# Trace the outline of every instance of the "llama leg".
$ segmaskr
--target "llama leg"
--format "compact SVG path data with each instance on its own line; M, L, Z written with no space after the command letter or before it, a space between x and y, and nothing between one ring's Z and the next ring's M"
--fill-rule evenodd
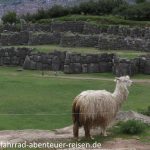
M78 139L79 130L79 126L78 123L75 123L73 126L73 130L74 138Z
M85 125L84 126L85 134L85 138L89 139L90 137L91 139L90 132L90 127Z
M106 127L103 127L102 130L102 132L101 132L103 136L107 137L105 136L107 136Z

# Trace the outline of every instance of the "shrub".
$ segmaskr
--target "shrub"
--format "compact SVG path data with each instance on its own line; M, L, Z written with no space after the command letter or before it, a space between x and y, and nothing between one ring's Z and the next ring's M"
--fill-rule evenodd
M136 0L137 5L139 3L147 2L145 1L147 0Z
M64 16L68 15L70 13L70 9L68 8L66 8L62 6L58 5L54 5L53 7L47 10L48 17L53 18L57 17Z
M13 24L11 23L16 23L17 21L17 16L15 12L7 12L6 14L2 16L2 20L4 24L8 23Z
M52 19L39 19L41 20L37 20L36 23L43 24L48 24L52 23Z
M133 120L129 120L125 122L120 125L120 129L122 133L134 135L135 134L139 134L143 132L144 132L144 131L146 127L146 125L140 121Z
M139 112L144 115L150 116L150 106L148 106L147 110L140 110Z
M125 17L126 19L137 20L143 20L147 21L145 20L149 21L150 19L150 2L146 2L144 3L140 3L132 6L132 5L128 7L126 8L128 9L123 10L121 13L121 15Z
M79 4L81 5L76 5L72 7L64 7L59 5L55 5L47 10L42 10L44 9L38 10L38 12L32 15L28 14L24 17L28 21L34 21L42 19L53 18L65 16L71 14L85 14L98 15L111 14L113 10L113 9L117 8L121 5L125 4L124 0L104 0L92 1L93 0L86 2Z
M78 12L79 13L81 14L83 12L85 14L99 15L110 14L112 13L113 9L114 9L125 3L125 1L121 0L102 0L94 1L90 0L92 1L82 3L79 5Z
M36 13L34 17L36 19L34 20L39 20L44 18L48 18L48 15L44 9L39 9L37 13Z

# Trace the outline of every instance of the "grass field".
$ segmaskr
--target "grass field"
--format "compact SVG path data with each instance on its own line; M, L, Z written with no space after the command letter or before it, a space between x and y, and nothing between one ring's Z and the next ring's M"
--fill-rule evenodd
M111 79L112 81L96 80L84 79L66 79L58 77L61 76L65 76L61 73L56 77L54 77L52 72L47 73L45 76L42 76L40 71L27 71L17 72L17 68L13 68L1 67L0 70L0 123L0 130L9 129L49 129L60 128L71 124L71 107L73 99L79 93L84 90L93 89L105 89L110 91L114 91L115 84L113 81L113 77L111 74L99 74L79 75L76 76L80 77L94 77L101 78L105 77ZM150 91L149 93L150 83L135 83L130 89L130 94L128 100L124 104L122 110L133 110L146 109L149 104ZM143 79L143 78L147 79L150 78L149 76L138 75L140 76L135 76L135 78ZM68 75L65 77L72 77L72 75Z
M127 50L123 50L125 51L117 50L99 50L95 48L91 48L87 47L88 48L82 47L75 47L77 48L71 47L61 47L58 45L42 45L28 46L24 46L20 45L22 46L14 46L17 47L26 47L33 48L36 50L34 51L47 52L45 53L51 52L55 50L64 51L74 52L81 53L93 53L91 54L96 53L94 54L101 53L115 53L121 57L123 58L127 58L131 59L137 57L141 55L146 55L150 53L146 52L135 51Z

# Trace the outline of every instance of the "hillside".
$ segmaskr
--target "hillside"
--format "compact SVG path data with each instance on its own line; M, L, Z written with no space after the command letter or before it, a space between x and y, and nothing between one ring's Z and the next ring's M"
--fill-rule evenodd
M57 5L70 6L77 4L81 3L79 2L84 2L88 0L0 0L0 17L5 13L8 11L16 11L18 15L19 14L24 14L28 12L33 13L37 11L37 10L41 8L45 8L45 9L53 6L54 5L59 4Z
M0 0L0 17L8 11L14 11L18 13L16 14L25 14L29 12L32 13L36 12L38 9L42 8L46 9L53 6L54 5L55 5L70 6L77 5L82 2L86 2L90 0ZM125 0L127 1L131 4L135 3L135 0ZM150 0L146 0L149 1L150 1Z

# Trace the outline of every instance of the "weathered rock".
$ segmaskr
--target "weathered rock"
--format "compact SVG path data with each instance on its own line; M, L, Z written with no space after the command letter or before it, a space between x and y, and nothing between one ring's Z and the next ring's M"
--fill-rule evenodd
M98 44L99 35L82 35L78 34L66 33L68 34L63 34L61 38L60 45L64 47L96 47Z
M88 65L86 64L82 64L82 72L84 73L88 73Z
M115 75L119 76L128 75L132 76L137 73L138 73L139 68L138 67L138 60L136 59L129 60L127 59L116 59L115 61L114 59L113 71Z
M88 73L95 73L99 72L99 65L97 64L92 63L88 65Z
M124 112L122 111L118 113L116 119L117 121L121 121L134 120L138 120L148 124L150 124L150 117L143 115L134 111L128 111Z
M150 74L150 58L146 60L145 63L144 70L144 74Z
M87 54L73 53L57 51L52 52L48 53L44 53L33 51L31 50L33 49L25 48L0 48L0 65L15 66L23 66L24 69L29 69L46 70L63 71L66 73L85 73L108 72L112 72L118 76L126 75L130 75L131 76L137 73L150 74L149 65L150 67L150 56L148 55L133 59L122 59L113 54L101 53L103 54Z
M111 72L112 70L112 66L113 66L112 62L100 62L99 65L99 72Z
M52 70L57 71L61 70L60 69L60 58L59 60L58 56L54 56L52 60Z
M23 66L23 69L30 69L30 67L31 61L29 56L26 56Z
M61 36L61 34L59 33L32 33L30 36L30 38L28 42L29 43L31 44L29 45L33 45L48 44L59 44Z

